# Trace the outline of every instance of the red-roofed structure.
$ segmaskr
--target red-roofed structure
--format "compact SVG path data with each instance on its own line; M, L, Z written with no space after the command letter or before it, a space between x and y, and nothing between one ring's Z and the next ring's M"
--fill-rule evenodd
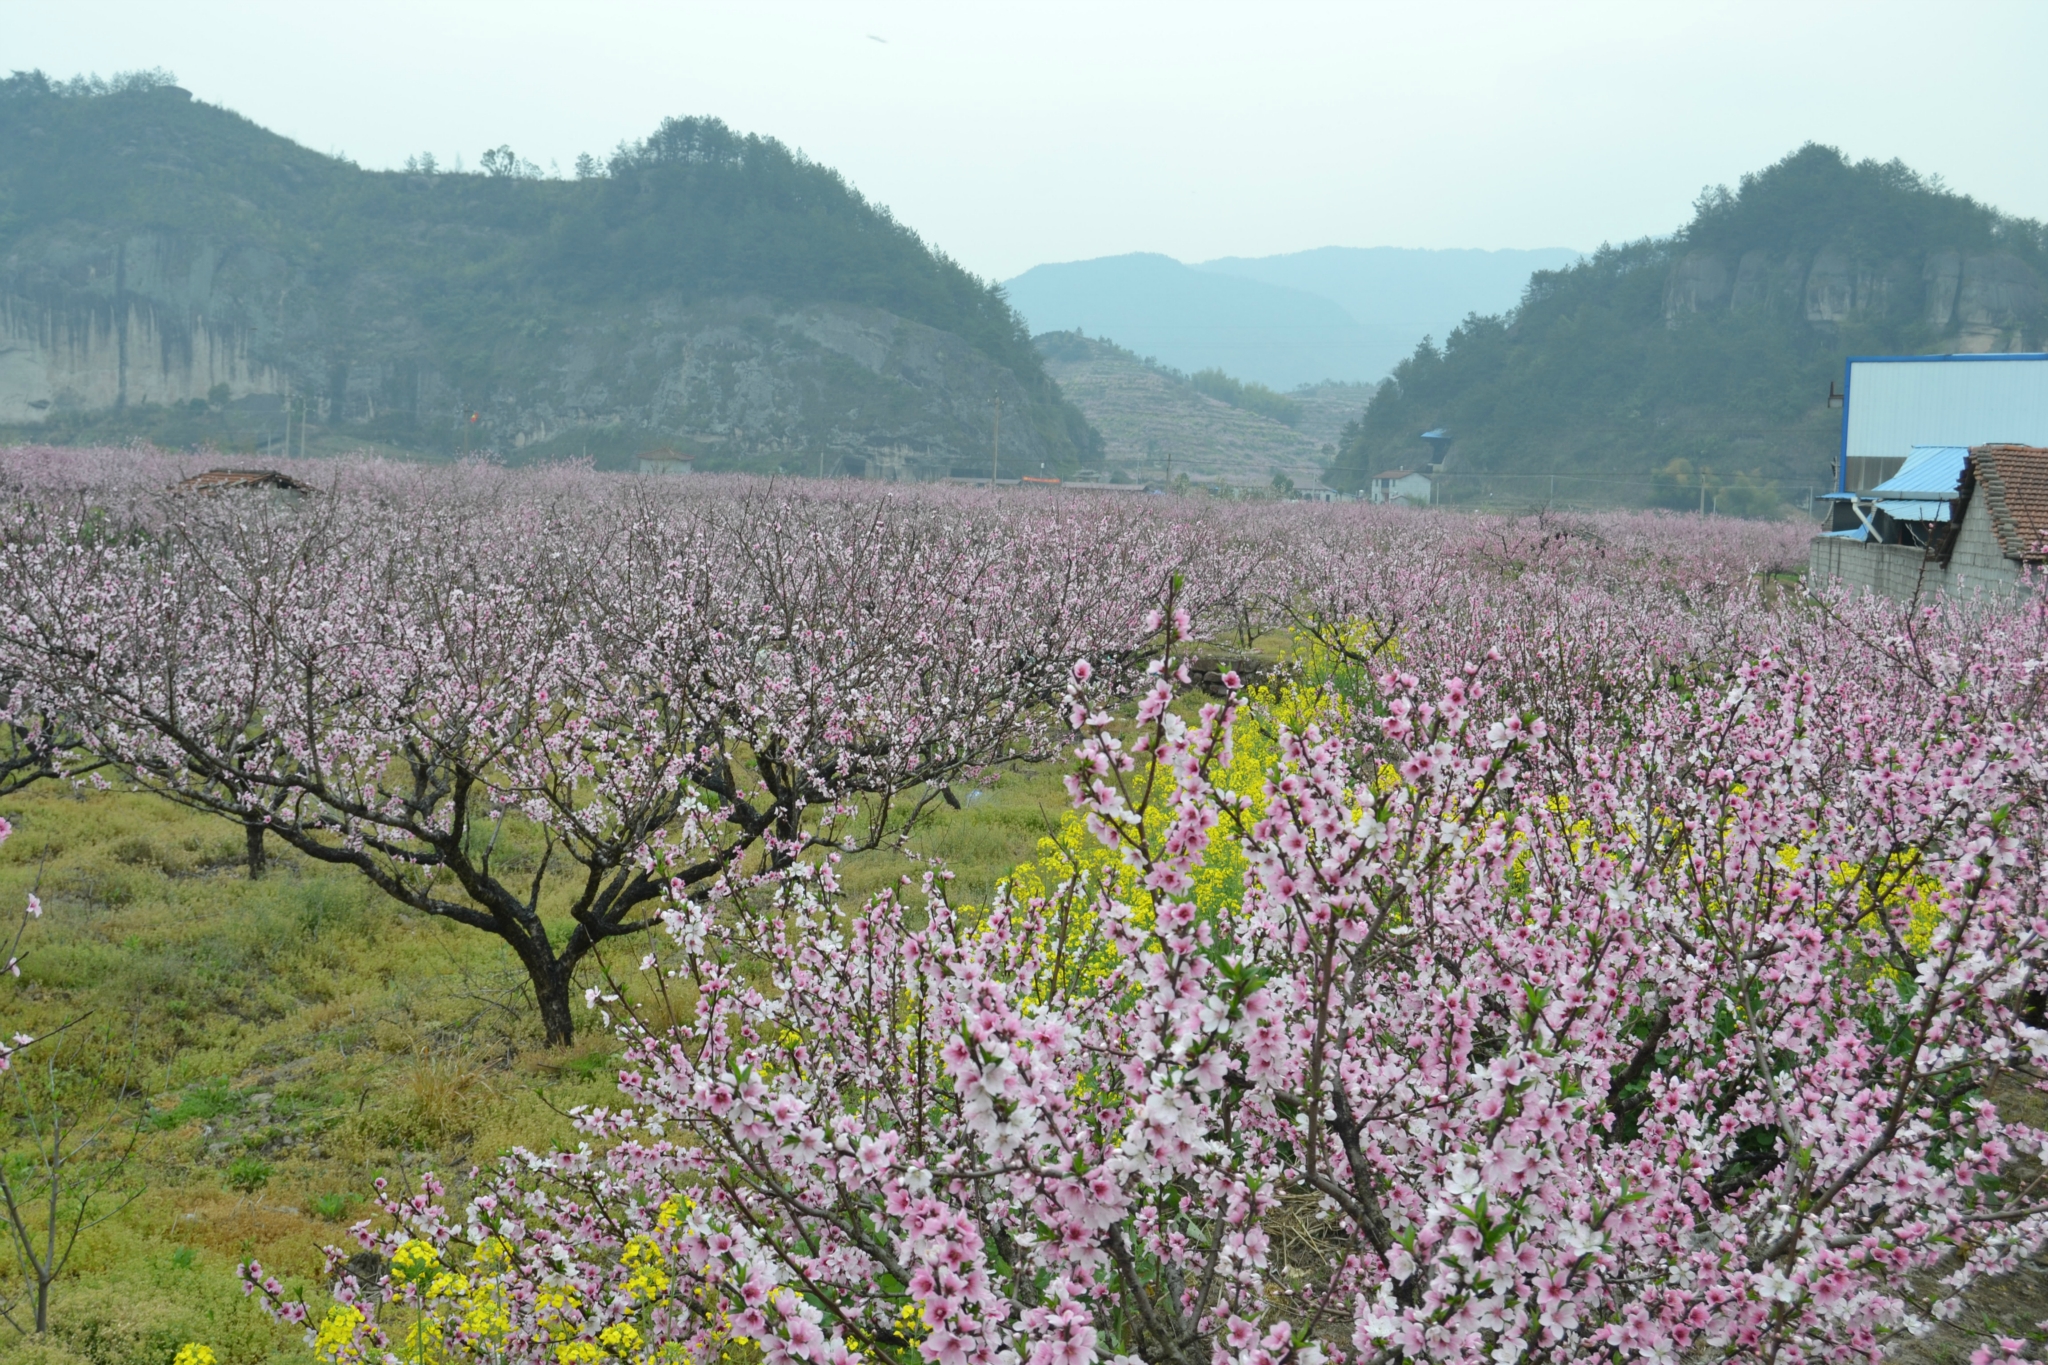
M1999 444L1972 448L1966 482L1974 474L1975 489L1971 501L1983 500L1991 528L2007 558L2023 562L2038 562L2048 559L2048 448Z

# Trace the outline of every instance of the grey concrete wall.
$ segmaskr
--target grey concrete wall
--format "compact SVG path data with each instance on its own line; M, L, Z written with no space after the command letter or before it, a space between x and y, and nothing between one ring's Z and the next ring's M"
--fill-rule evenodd
M1974 498L1966 513L1949 565L1945 568L1919 548L1861 543L1816 536L1811 544L1808 582L1816 588L1833 580L1901 601L1937 592L1963 596L2009 597L2026 592L2019 584L2021 565L2005 556L1990 524L1988 510L1982 498Z

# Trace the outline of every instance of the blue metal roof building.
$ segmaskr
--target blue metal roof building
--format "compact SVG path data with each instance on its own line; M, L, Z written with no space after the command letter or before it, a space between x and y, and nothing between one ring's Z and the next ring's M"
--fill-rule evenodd
M1848 358L1844 367L1842 444L1837 465L1836 494L1869 492L1899 471L1910 450L1930 446L1961 447L1996 444L2048 446L2048 352Z

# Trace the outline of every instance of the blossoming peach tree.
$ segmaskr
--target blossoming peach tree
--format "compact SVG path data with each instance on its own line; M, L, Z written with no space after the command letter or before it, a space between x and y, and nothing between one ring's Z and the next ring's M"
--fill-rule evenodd
M0 791L15 773L105 777L242 825L255 876L268 839L325 865L353 870L396 904L498 937L517 955L549 1043L572 1040L574 983L594 955L658 928L656 909L673 890L707 887L744 865L790 863L814 845L871 846L899 838L952 787L1052 751L1048 718L1071 656L1134 651L1143 602L1179 549L1172 533L1028 504L962 507L844 489L803 496L714 483L709 494L551 471L402 471L343 467L301 505L156 490L0 489ZM656 876L658 862L677 849L691 857Z
M316 1312L253 1263L246 1283L336 1360L711 1361L739 1349L770 1364L1291 1365L1387 1360L1861 1360L1949 1312L1973 1280L2007 1269L2048 1230L2033 1162L2042 1134L2002 1117L1999 1102L2034 1082L2042 1048L2039 735L1994 708L2013 675L1958 681L1902 723L1855 668L1832 675L1768 650L1674 679L1648 650L1628 709L1581 704L1561 723L1515 701L1530 689L1497 651L1424 677L1387 651L1374 673L1282 707L1227 678L1223 700L1189 703L1185 665L1168 649L1132 717L1101 702L1088 663L1074 665L1063 708L1076 736L1070 796L1116 868L1078 871L1046 894L956 905L943 873L848 906L826 861L669 903L645 980L592 996L628 1040L624 1109L585 1113L579 1151L513 1155L458 1209L435 1181L383 1201L389 1229L356 1231L390 1268L366 1281L333 1250L337 1303ZM1253 726L1276 755L1254 790L1220 779ZM1227 896L1192 896L1201 868L1228 849L1246 870Z

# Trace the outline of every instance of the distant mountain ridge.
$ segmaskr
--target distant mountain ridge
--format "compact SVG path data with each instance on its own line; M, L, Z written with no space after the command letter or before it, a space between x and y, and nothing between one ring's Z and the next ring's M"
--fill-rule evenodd
M176 444L273 442L289 422L321 443L376 441L427 453L486 447L514 457L585 453L615 465L653 446L698 455L700 467L946 473L958 463L986 470L997 399L1005 466L1073 470L1094 459L1099 441L1045 373L1025 327L997 289L971 276L838 177L769 138L737 134L714 119L675 119L571 180L542 179L507 147L483 158L488 173L370 172L299 146L155 78L90 89L28 73L0 81L0 437L103 439L136 434Z
M1080 329L1189 372L1212 367L1283 390L1331 380L1354 383L1379 380L1426 335L1444 336L1471 312L1498 312L1514 304L1532 272L1567 265L1580 256L1570 249L1482 251L1331 247L1264 258L1224 258L1191 266L1152 252L1035 267L1004 284L1009 300L1037 331Z
M1841 420L1826 398L1848 355L2024 350L2048 344L2048 227L2000 213L1896 162L1850 162L1835 149L1811 143L1764 170L1701 196L1691 221L1669 236L1605 248L1570 268L1537 273L1517 307L1468 321L1440 343L1416 347L1345 436L1332 481L1355 488L1374 472L1423 458L1419 432L1442 428L1452 436L1443 492L1454 499L1657 503L1769 514L1828 484Z

